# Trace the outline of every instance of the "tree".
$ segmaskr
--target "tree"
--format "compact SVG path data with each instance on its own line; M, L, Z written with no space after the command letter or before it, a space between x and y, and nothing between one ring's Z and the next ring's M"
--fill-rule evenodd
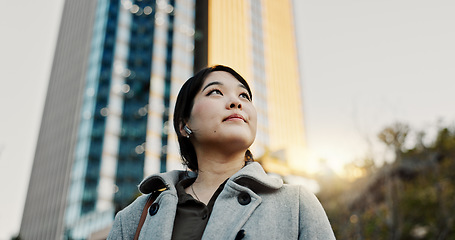
M354 181L348 181L344 179L333 179L333 182L322 185L318 196L326 211L333 227L337 239L455 239L455 217L452 212L455 207L455 157L455 128L440 127L437 136L431 143L423 144L424 131L417 132L414 146L405 147L405 143L412 132L408 125L401 123L396 123L384 128L378 135L382 142L395 152L395 161L369 171L372 159L366 158L363 162L357 162L350 165L356 167L365 167L366 174Z

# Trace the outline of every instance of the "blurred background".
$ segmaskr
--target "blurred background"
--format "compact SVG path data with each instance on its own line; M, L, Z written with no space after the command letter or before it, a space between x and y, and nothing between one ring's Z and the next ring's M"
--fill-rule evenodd
M286 62L262 63L247 56L241 62L235 59L219 60L216 55L197 60L195 64L224 63L235 67L252 82L257 107L266 109L275 102L271 89L261 100L261 86L270 84L262 81L283 71L292 75L281 75L276 84L286 85L293 91L298 90L301 103L282 116L296 118L301 123L296 138L287 139L302 144L286 151L271 139L272 133L259 136L254 149L259 161L289 182L306 184L317 194L326 210L337 237L343 239L455 239L453 214L455 191L455 93L455 44L455 4L451 1L334 1L277 1L273 12L269 1L251 1L238 2L251 6L250 16L257 14L271 23L276 15L287 21L282 39L292 42L291 47L271 44L274 35L267 30L267 22L243 22L241 18L221 35L238 31L255 32L250 29L236 29L241 25L261 26L263 33L253 33L253 41L265 38L262 54L268 55L274 51L287 53ZM73 47L81 50L69 52L57 44L59 29L65 17L63 1L4 1L0 10L0 29L2 33L0 63L2 70L0 102L1 115L0 134L0 188L3 193L0 202L0 239L8 239L19 234L36 149L47 93L60 89L48 90L49 79L59 83L58 87L70 86L59 99L69 99L63 120L48 123L58 129L68 119L79 121L98 119L95 115L86 117L80 109L94 94L88 94L90 76L102 73L102 69L95 73L90 69L97 43L108 42L108 34L84 43L84 28L96 32L97 27L109 29L108 23L87 27L68 18L60 34L67 36ZM116 7L132 15L128 21L145 21L145 16L154 16L157 37L169 34L169 21L175 17L174 27L187 18L195 22L195 27L179 28L182 40L194 38L195 44L181 50L182 63L171 71L176 87L192 73L194 65L187 60L192 52L201 51L207 44L204 40L204 24L198 26L198 11L194 19L189 9L193 1L183 1L185 7L178 8L174 1L119 1ZM156 146L143 141L132 148L143 160L144 175L151 172L178 168L177 157L164 154L168 160L163 166L163 154L155 157L143 152ZM132 68L128 58L113 63L109 66L120 70L112 75L112 85L120 80L120 91L127 95L134 86L130 84ZM113 1L98 1L97 9L84 20L89 22L111 17ZM88 220L75 217L70 207L64 219L52 219L61 222L61 232L68 231L69 226L79 231ZM76 59L72 66L51 74L52 67L66 59L54 60L56 49ZM161 86L167 86L165 61L160 65L151 65L158 72L146 79L163 76ZM94 111L115 124L114 109L93 107ZM92 208L111 209L103 219L110 219L117 206L97 201ZM57 174L60 161L54 161L42 166L48 175ZM148 113L164 108L161 116L166 115L166 106L144 106ZM219 48L242 51L241 44ZM49 106L47 116L62 108ZM72 8L91 9L88 2ZM91 213L89 203L77 207ZM163 25L158 24L160 10L164 15ZM93 54L84 59L76 52ZM202 11L212 11L214 5L207 5ZM154 3L149 14L145 4ZM166 123L157 124L160 134ZM176 147L169 143L165 153ZM59 204L65 204L72 200L64 198ZM175 85L168 85L172 96ZM291 95L280 87L280 94ZM285 99L277 108L288 105ZM39 158L52 159L49 153ZM262 69L265 73L257 73L252 69ZM264 125L277 121L272 117ZM71 189L74 178L64 191ZM66 175L74 174L68 166ZM115 36L123 36L120 28ZM77 159L77 150L70 153ZM179 10L185 17L179 20ZM63 81L62 76L74 77ZM225 35L213 36L223 40ZM271 110L268 114L280 115ZM118 10L119 20L123 11ZM73 221L80 225L67 224Z

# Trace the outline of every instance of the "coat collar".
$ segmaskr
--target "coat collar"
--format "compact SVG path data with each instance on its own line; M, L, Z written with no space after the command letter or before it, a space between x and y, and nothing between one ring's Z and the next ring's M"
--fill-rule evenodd
M257 162L251 162L232 176L229 179L237 183L248 187L253 190L256 188L263 188L267 189L274 190L278 189L282 187L283 183L282 179L274 178L267 175L261 165Z
M260 164L256 162L250 162L244 167L229 178L229 181L232 181L249 188L253 190L265 189L266 190L275 190L281 188L283 184L282 180L277 178L273 178L267 175ZM139 185L139 190L144 194L148 194L155 191L165 188L170 190L175 191L175 184L182 178L192 177L196 177L196 173L188 171L175 170L165 173L161 173L152 175L144 179Z

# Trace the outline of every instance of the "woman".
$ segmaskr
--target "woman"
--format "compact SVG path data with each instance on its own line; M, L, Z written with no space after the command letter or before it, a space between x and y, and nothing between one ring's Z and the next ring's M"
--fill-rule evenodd
M231 68L218 65L200 71L183 85L177 98L174 116L174 128L177 134L183 161L191 171L175 171L153 175L145 179L139 186L140 191L145 194L117 214L109 239L134 239L142 213L143 226L137 231L140 239L333 239L334 235L324 211L314 195L301 187L283 184L282 180L269 177L258 163L253 162L249 148L255 139L256 131L257 114L252 102L252 95L249 87L245 80Z

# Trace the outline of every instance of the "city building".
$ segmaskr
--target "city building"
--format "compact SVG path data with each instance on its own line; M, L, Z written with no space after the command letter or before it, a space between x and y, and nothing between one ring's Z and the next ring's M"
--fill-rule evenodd
M280 151L291 164L303 161L305 143L297 57L291 1L255 0L103 0L65 1L36 152L20 232L22 239L86 239L93 233L108 228L116 212L127 205L139 195L136 186L145 176L158 172L184 168L180 162L176 138L172 124L172 114L177 93L184 81L196 71L208 65L225 64L237 70L250 82L258 115L258 137L252 148L253 154L260 156L267 151Z

